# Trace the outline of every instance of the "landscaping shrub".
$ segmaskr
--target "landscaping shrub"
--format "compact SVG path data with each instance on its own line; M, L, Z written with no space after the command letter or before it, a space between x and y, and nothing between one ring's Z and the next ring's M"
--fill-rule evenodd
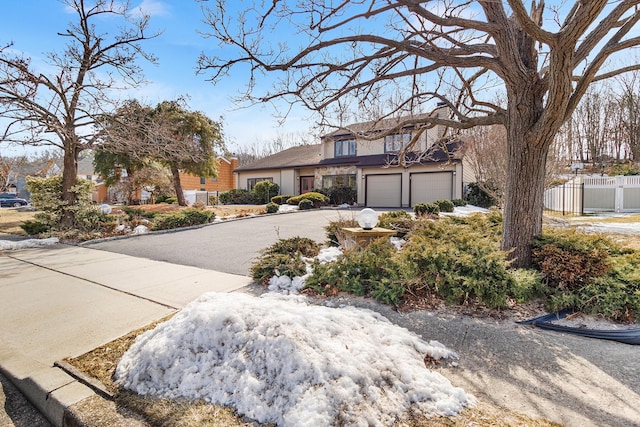
M640 165L637 164L631 161L627 161L629 162L620 163L613 165L608 171L608 175L613 176L621 176L619 175L627 176L640 175Z
M376 240L362 250L350 251L346 253L333 262L315 266L312 274L306 281L306 287L310 288L319 293L323 293L329 288L334 287L342 291L350 292L362 296L370 296L379 301L389 304L398 304L404 293L404 286L399 267L394 260L397 255L397 251L389 242L389 238L382 238Z
M165 199L165 203L170 204L177 204L178 202L177 197L173 196L172 197L168 197Z
M247 190L241 189L233 189L219 194L219 202L224 205L231 204L256 204L256 200L253 193Z
M314 207L314 203L312 200L308 199L304 199L300 201L298 205L300 210L308 210L313 208Z
M454 221L446 219L421 223L419 227L412 232L408 241L403 247L401 254L403 273L407 281L407 292L418 295L425 294L436 294L452 303L463 304L477 299L492 308L504 307L508 296L515 283L509 271L505 253L499 249L499 238L480 224L469 224L477 221L486 224L486 219L468 218L463 221Z
M640 317L640 252L622 248L604 236L583 234L575 231L546 230L533 242L533 260L542 273L547 308L551 311L570 308L590 314L595 314L616 320L629 321L637 321Z
M210 223L215 219L215 213L211 211L193 208L187 208L176 212L175 212L156 215L152 223L151 229L156 230L162 230L178 228Z
M433 217L438 215L440 211L439 206L435 204L419 203L414 205L414 212L416 216L420 218L423 217Z
M31 194L31 204L41 211L34 215L35 220L50 227L50 229L55 230L59 229L61 219L65 212L72 212L75 220L74 226L79 229L84 230L91 229L93 220L91 213L97 212L97 208L91 203L91 196L93 189L93 182L85 180L77 180L75 185L70 190L75 193L77 201L75 205L69 206L61 199L62 191L62 175L47 178L27 177L27 189Z
M346 236L342 230L344 228L349 228L358 227L359 225L355 218L345 219L347 218L342 218L335 221L328 222L330 223L325 227L327 239L327 244L330 246L343 246L344 241Z
M467 202L463 199L453 199L452 202L453 203L455 207L459 207L466 206L467 204Z
M322 192L329 198L329 203L334 205L338 205L347 204L352 205L356 203L357 199L357 189L347 186L334 186Z
M256 201L260 204L265 203L265 204L270 202L272 197L278 195L279 189L279 185L270 181L267 180L256 183L253 189L253 193Z
M128 221L139 220L143 218L148 219L152 219L156 216L155 212L148 211L138 208L134 208L127 206L120 208L127 216Z
M51 229L51 225L45 223L40 221L34 220L25 220L20 226L28 235L32 236L36 236L47 232Z
M432 203L439 207L439 211L442 212L447 212L449 213L454 211L454 205L452 201L450 200L437 200Z
M379 215L378 220L378 226L384 228L396 231L397 233L397 237L401 238L414 229L417 223L410 214L403 210L386 212Z
M329 201L328 197L318 192L309 192L296 196L292 197L287 200L287 204L295 205L299 205L302 200L309 200L313 202L313 207L318 207L326 205Z
M289 195L278 195L271 198L271 202L276 204L281 205L285 204L289 198L293 197Z
M279 205L275 203L271 202L266 205L266 209L267 213L277 213L279 210Z
M473 182L468 185L468 190L466 195L466 199L469 204L485 208L488 208L497 205L497 199L486 191L477 183ZM496 187L489 183L483 184L491 187L490 188Z
M576 291L595 278L605 276L610 270L609 254L613 251L619 251L611 241L599 235L589 235L573 231L560 231L556 230L552 233L545 233L537 237L533 242L532 259L535 266L541 271L544 281L548 286L562 290Z
M271 277L278 275L285 275L290 277L306 275L306 265L301 257L311 258L316 256L319 252L319 245L311 239L302 237L294 237L287 239L281 239L269 247L262 251L261 257L253 264L250 270L252 278L262 284L266 285Z

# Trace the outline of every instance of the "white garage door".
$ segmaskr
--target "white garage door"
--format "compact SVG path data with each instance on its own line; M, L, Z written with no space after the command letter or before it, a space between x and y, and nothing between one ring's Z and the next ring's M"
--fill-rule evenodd
M410 175L410 198L412 207L418 203L431 203L436 200L450 200L453 196L453 177L452 172L435 172L431 173L414 173Z
M388 174L386 175L366 175L366 194L365 205L372 207L401 207L401 174Z

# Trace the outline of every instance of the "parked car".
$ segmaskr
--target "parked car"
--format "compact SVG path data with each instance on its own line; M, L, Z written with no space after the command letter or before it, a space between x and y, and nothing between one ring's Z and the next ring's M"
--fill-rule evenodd
M24 199L15 197L13 198L0 198L0 207L19 207L24 206L28 204L28 201Z
M8 193L4 192L6 193L0 193L0 199L8 199L17 198L17 194L15 193Z

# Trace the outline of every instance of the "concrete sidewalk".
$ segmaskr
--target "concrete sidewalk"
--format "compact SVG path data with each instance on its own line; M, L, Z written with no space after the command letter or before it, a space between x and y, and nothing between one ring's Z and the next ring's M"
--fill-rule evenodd
M94 395L92 390L54 366L54 362L67 357L75 357L176 311L206 291L227 292L244 287L252 281L246 277L79 247L57 244L46 248L7 251L0 258L0 299L2 306L0 313L0 369L54 425L61 426L66 408Z

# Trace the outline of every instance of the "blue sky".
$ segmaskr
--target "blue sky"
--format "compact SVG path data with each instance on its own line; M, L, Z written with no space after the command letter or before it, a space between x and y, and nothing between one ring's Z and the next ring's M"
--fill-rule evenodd
M142 62L146 79L151 83L129 93L128 97L136 98L150 105L188 95L189 109L201 111L216 121L222 116L229 149L255 144L258 141L269 141L280 135L309 131L309 114L304 110L290 116L281 127L273 115L274 109L267 105L239 109L229 98L242 89L247 76L239 72L215 86L206 80L206 75L196 75L196 61L201 52L212 53L217 47L216 40L203 38L196 30L206 31L208 27L203 22L199 3L193 0L132 0L132 5L143 9L152 15L151 29L165 31L158 38L144 42L142 46L147 52L152 53L158 58L158 65ZM65 38L55 35L66 29L68 23L76 19L76 15L68 12L63 3L55 0L3 1L3 22L0 28L0 44L5 44L12 41L14 50L22 51L33 60L34 64L44 64L44 53L54 50L63 50ZM16 154L22 154L22 148L12 147ZM6 145L1 151L6 152Z

